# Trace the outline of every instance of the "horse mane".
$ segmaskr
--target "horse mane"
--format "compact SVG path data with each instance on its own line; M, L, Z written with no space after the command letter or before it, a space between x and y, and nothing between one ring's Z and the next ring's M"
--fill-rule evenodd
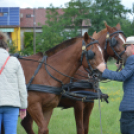
M106 28L104 29L99 32L98 33L94 32L92 37L96 38L94 39L99 39L103 33L107 32L107 29Z
M104 29L99 32L98 33L94 32L92 37L96 38L94 39L99 39L103 33L107 32L107 28ZM118 30L117 27L111 27L113 31L116 30L117 31Z
M69 39L61 43L46 51L45 53L47 56L51 56L61 50L75 43L78 38L81 38L79 37L74 37L76 38Z

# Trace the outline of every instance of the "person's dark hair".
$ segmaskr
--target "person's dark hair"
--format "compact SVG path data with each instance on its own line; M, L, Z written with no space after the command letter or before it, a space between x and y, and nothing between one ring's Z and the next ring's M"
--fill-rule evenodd
M8 48L7 43L8 38L7 35L1 32L0 33L0 48L8 49L6 48Z

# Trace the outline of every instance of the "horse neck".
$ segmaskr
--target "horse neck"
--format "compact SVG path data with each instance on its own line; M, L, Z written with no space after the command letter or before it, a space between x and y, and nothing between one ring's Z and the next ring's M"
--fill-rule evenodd
M88 80L88 75L87 71L84 71L86 70L82 67L84 66L80 66L78 70L76 72L74 76L76 78L80 80L82 79L83 80Z
M81 65L80 62L81 55L82 51L81 46L82 48L82 40L83 39L79 40L79 44L78 42L78 40L75 44L71 45L64 49L58 52L52 56L50 57L48 57L47 63L54 67L57 70L67 75L72 76L74 75L77 70L80 66ZM69 79L66 77L61 75L55 71L52 71L51 74L55 77L59 79L64 83L68 83L70 79Z

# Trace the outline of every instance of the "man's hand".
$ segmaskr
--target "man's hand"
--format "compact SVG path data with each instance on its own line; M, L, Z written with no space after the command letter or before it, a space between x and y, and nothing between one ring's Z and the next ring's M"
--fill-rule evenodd
M20 110L19 112L21 120L22 118L23 120L26 116L26 110Z
M106 68L106 64L104 63L102 63L98 65L97 68L99 71L103 72Z

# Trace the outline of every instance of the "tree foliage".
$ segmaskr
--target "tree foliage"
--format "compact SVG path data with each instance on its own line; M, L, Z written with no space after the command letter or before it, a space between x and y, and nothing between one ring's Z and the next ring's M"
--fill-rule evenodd
M45 51L62 42L63 40L62 32L64 29L64 28L61 23L60 18L61 16L58 11L60 10L58 8L54 8L53 5L50 5L50 7L46 9L46 14L47 12L46 17L47 19L45 23L47 25L42 26L42 33L39 33L37 36L36 43L37 41L37 52L40 51L44 52Z
M64 13L62 16L62 17L65 21L64 25L71 27L74 31L75 35L73 36L82 35L82 24L85 23L85 25L89 26L90 25L89 18L90 20L89 8L90 10L91 0L87 0L82 2L81 0L71 0L71 1L65 4L65 8L63 9Z
M126 14L132 11L129 9L125 9L125 8L120 2L120 0L94 0L94 2L93 2L91 7L90 8L90 17L92 25L90 29L89 28L89 32L91 35L94 31L98 31L97 32L104 28L104 23L102 22L106 21L110 26L114 26L118 23L123 19L126 19Z
M20 51L20 54L23 55L32 55L33 53L33 32L24 32L24 49Z

